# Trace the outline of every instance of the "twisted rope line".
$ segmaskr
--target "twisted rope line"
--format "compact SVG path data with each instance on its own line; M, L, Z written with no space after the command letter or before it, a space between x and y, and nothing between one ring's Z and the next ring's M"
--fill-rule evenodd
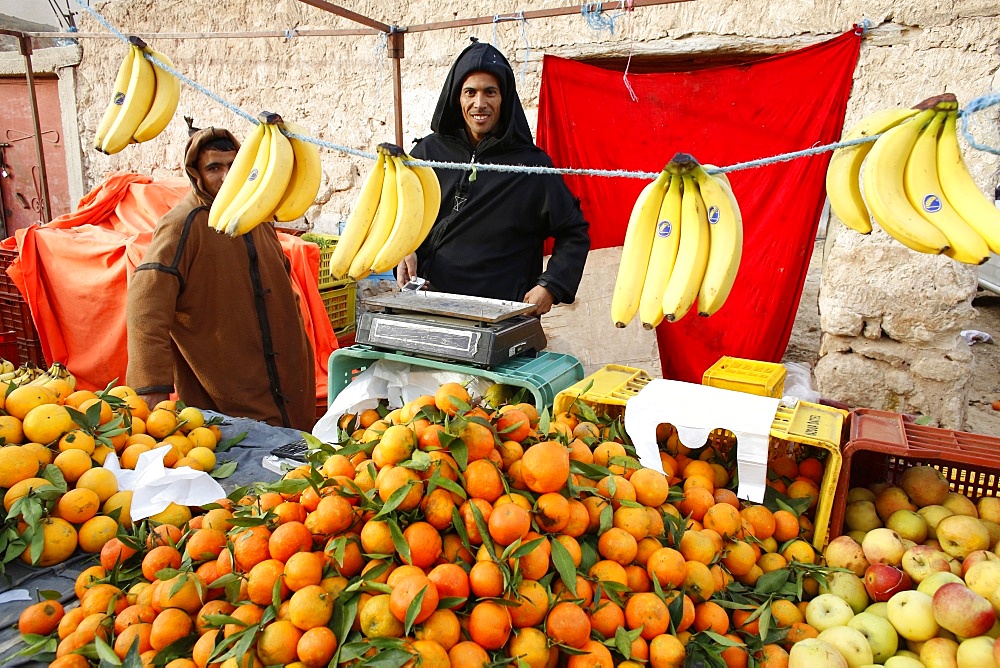
M575 175L614 178L655 179L660 172L639 171L615 169L564 168L502 164L428 161L409 158L404 163L413 166L424 166L465 171L469 169L487 171L557 175ZM765 158L746 161L727 166L706 168L709 174L726 173L770 165L816 155L837 149L876 141L882 134L877 134L856 139L840 141ZM962 120L962 133L974 148L1000 156L1000 150L977 142L968 131L968 116L1000 103L1000 94L992 93L973 99L958 113ZM144 57L153 64L168 72L239 116L255 125L260 123L255 117L145 52ZM361 158L376 160L377 154L360 150L281 129L286 136ZM116 29L98 13L80 0L74 0L110 32L127 44L129 39Z

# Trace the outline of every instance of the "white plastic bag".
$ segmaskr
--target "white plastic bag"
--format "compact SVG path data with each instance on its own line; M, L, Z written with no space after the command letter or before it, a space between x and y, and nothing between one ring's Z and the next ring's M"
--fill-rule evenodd
M809 365L797 362L787 362L782 364L786 370L786 376L784 386L783 395L793 397L805 402L816 403L820 400L820 393L812 388L812 371Z

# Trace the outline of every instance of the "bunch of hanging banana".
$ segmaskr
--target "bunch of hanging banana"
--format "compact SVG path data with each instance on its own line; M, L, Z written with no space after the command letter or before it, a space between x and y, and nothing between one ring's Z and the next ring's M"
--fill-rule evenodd
M163 54L147 46L140 38L133 36L129 38L130 48L119 68L110 102L98 126L94 142L95 149L108 154L117 153L133 142L141 143L153 139L164 130L173 116L179 102L180 82L176 77L146 60L146 54L173 68L171 61Z
M736 278L742 254L743 238L742 215L728 180L723 174L711 175L691 155L678 153L657 177L643 189L636 201L629 220L612 300L611 313L615 327L625 327L637 313L645 329L652 329L662 321L675 322L684 316L696 303L699 315L707 317L718 311L727 299Z
M286 122L276 113L263 112L257 117L261 120L242 144L224 182L214 200L209 213L209 225L216 230L234 237L245 234L264 222L275 220L282 222L291 221L301 217L314 202L321 183L322 169L318 148L315 144L286 134L306 136L307 130L297 124Z
M1000 253L1000 212L975 184L962 158L957 135L958 102L953 94L946 94L928 99L909 109L895 108L874 112L844 134L844 140L879 135L877 140L841 148L834 151L826 176L827 193L834 213L851 229L866 235L872 230L871 218L899 242L920 253L942 253L962 263L980 264L988 260L991 252Z
M390 144L380 144L378 150L375 165L365 180L344 230L332 255L330 263L330 274L339 279L347 276L357 281L372 273L381 273L396 267L403 258L417 249L429 233L437 217L441 196L440 185L435 173L430 167L409 165L404 161L411 160L400 148Z

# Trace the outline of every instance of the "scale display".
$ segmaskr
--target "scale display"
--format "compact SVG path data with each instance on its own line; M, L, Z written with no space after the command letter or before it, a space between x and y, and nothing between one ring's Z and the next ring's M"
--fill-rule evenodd
M543 350L547 342L539 319L522 314L535 308L531 304L440 293L405 291L380 295L364 300L365 306L379 308L383 310L363 312L358 324L356 342L384 350L448 361L458 361L488 368L501 364L513 357Z

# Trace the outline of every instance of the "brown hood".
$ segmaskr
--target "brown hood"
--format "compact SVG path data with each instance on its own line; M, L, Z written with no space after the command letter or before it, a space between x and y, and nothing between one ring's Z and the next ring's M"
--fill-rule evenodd
M185 153L185 168L192 185L195 196L206 206L210 206L215 198L202 189L199 173L197 167L198 157L203 146L214 139L225 137L230 138L238 149L241 143L226 129L211 127L198 131L189 138Z

